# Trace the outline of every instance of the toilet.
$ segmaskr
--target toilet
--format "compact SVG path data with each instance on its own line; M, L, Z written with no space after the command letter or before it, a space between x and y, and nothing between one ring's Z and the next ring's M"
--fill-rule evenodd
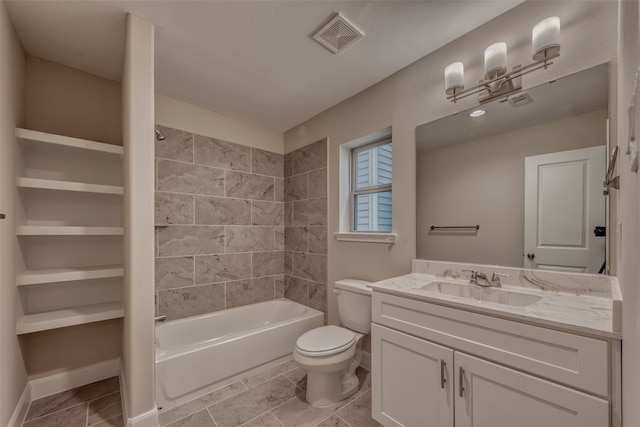
M371 331L371 289L367 287L368 282L360 280L346 279L335 282L335 291L338 295L338 311L343 327L332 325L325 326L308 331L298 338L293 354L293 358L301 368L307 372L307 384L306 399L309 404L315 407L326 407L346 398L358 390L359 381L354 372L360 363L362 356L361 349L363 337Z

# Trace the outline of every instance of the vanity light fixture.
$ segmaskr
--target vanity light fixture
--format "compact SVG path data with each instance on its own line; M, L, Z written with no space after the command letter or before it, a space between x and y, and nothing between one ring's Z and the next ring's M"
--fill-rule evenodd
M470 113L469 114L470 117L475 118L480 117L486 114L486 110L480 109L476 110L475 110Z
M481 104L482 104L522 89L521 76L540 69L546 69L552 64L550 60L559 56L560 48L560 18L555 16L544 19L534 26L532 32L532 46L534 62L526 66L516 65L509 72L507 66L507 48L506 43L500 42L490 45L484 52L485 77L477 85L464 90L464 66L462 62L454 62L445 67L445 91L448 99L454 103L458 100L477 93Z

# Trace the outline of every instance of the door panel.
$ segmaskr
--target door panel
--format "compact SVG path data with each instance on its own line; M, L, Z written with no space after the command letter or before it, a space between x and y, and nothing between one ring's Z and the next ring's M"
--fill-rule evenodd
M569 426L582 427L603 427L609 425L609 405L607 401L566 387L458 352L455 352L455 360L456 386L463 386L462 397L459 387L455 394L455 413L456 427L491 427L504 426L533 427L565 427Z
M372 406L373 418L388 427L394 426L415 427L453 427L453 350L374 324L372 324Z

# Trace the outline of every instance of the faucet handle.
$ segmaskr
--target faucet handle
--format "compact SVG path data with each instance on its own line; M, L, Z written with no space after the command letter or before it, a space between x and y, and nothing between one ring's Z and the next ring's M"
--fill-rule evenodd
M469 272L471 273L470 284L477 285L478 273L478 271L469 269L462 269L463 272Z
M494 272L493 271L492 276L490 281L492 286L501 286L501 282L500 278L503 277L507 278L512 276L510 274L506 274Z

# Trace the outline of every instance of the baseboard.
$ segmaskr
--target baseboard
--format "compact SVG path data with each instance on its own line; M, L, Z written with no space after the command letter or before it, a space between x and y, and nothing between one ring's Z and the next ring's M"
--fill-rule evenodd
M369 371L371 371L371 353L363 350L362 353L362 358L360 363L360 367L361 366Z
M120 368L120 359L116 358L72 370L62 372L44 377L30 379L29 383L31 387L31 400L42 398L50 395L94 382L106 379L114 376L118 376Z
M128 391L126 374L125 370L121 368L120 371L120 384L124 416L127 427L157 427L160 425L159 420L159 413L156 404L153 409L137 416L133 418L129 417L128 400L127 389Z
M31 395L31 384L27 383L18 401L11 417L6 427L21 427L23 423L27 413L30 404L32 400Z

